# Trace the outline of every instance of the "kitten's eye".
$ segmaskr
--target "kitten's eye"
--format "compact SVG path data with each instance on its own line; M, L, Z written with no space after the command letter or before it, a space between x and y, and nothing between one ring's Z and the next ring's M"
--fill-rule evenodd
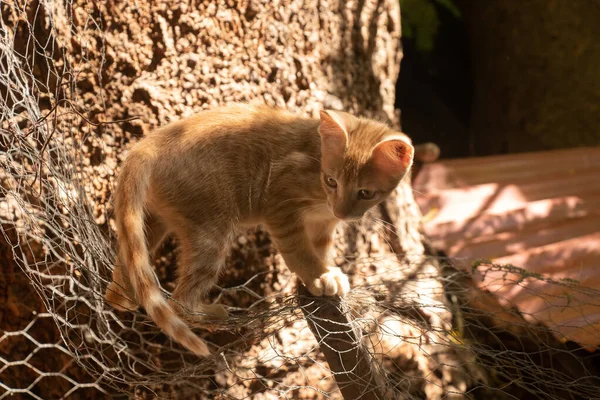
M375 197L376 191L371 191L363 189L358 191L358 198L362 200L369 200Z
M336 188L337 186L337 181L333 178L329 176L328 175L325 179L326 184L330 187L332 188Z

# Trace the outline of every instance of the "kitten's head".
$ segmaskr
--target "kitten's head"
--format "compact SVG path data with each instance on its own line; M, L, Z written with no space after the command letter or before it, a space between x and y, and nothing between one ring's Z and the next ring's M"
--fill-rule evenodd
M346 113L333 111L321 111L319 131L321 138L321 182L326 195L328 208L338 219L353 220L361 218L366 211L386 198L395 188L411 167L414 150L408 137L401 133L391 130L387 125L370 120L354 117Z

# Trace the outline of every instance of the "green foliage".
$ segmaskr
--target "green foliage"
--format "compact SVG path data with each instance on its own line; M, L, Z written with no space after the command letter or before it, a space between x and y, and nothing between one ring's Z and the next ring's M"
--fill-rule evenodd
M448 10L454 17L458 18L462 17L460 11L453 2L453 0L436 0L437 3L441 6Z
M458 19L461 15L459 10L455 5L452 0L400 0L403 30L403 36L414 40L417 50L427 54L432 51L435 39L438 32L440 22L438 12L436 5L447 10Z

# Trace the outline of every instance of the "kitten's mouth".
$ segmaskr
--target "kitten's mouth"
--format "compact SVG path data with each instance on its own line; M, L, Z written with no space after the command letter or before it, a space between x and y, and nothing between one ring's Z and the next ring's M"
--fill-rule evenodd
M334 207L328 206L328 208L331 214L336 218L340 220L343 220L347 218L344 214L339 212L340 211L336 211Z
M327 208L330 213L336 218L339 220L344 221L355 221L360 219L362 217L358 217L350 215L346 215L337 211L328 203L327 204Z
M347 221L347 222L360 220L362 218L358 216L349 215L345 215L332 210L330 210L334 216L338 219L342 221Z

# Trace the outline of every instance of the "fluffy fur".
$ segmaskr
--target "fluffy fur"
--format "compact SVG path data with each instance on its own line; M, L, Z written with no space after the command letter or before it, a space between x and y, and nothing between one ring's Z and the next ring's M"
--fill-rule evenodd
M313 295L344 296L349 290L348 278L338 268L329 266L328 254L333 232L340 219L358 219L370 208L385 199L411 167L414 151L409 138L381 123L339 112L323 111L320 119L301 118L284 111L248 105L235 105L199 114L169 125L146 136L134 146L121 169L115 194L115 213L120 253L106 295L107 301L120 310L132 310L141 305L164 332L199 356L207 356L209 352L205 342L193 333L188 324L202 326L207 320L227 318L227 311L219 304L205 304L203 297L216 281L228 251L228 244L238 226L264 224L290 270L297 274ZM151 254L168 234L176 235L181 246L181 257L175 289L169 302L163 295L151 265Z

